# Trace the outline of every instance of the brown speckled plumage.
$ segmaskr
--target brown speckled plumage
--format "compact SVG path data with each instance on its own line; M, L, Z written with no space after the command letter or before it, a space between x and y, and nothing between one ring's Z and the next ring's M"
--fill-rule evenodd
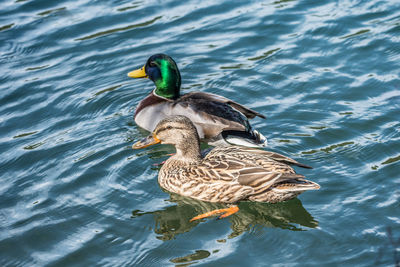
M171 144L176 147L177 153L168 159L161 168L158 179L160 186L169 191L182 195L209 202L233 203L244 200L275 203L293 198L306 190L319 189L319 185L305 179L301 174L296 174L294 170L289 164L307 168L311 168L292 159L277 153L252 148L233 146L216 147L203 158L200 153L199 139L195 128L189 119L183 116L176 116L162 120L153 132L153 136L162 143Z

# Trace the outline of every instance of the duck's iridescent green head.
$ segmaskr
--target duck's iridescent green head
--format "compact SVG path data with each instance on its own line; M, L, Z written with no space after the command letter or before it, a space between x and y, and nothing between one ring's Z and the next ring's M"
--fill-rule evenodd
M181 81L180 73L176 64L174 60L170 57L164 54L155 54L148 59L146 63L141 69L135 70L127 74L132 78L148 78L153 81L156 87L155 92L158 95L170 99L177 99L179 96Z

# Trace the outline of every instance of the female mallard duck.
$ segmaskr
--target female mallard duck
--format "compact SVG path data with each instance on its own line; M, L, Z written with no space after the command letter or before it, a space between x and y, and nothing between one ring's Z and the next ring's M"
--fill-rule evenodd
M224 97L213 94L201 92L192 92L184 95L180 95L181 78L180 73L176 64L172 58L163 54L157 54L150 57L142 68L128 73L128 76L134 78L148 78L153 81L156 87L147 97L140 102L135 112L134 118L136 123L141 127L149 131L153 131L159 121L168 116L175 115L186 115L194 124L200 137L209 143L214 145L227 143L252 147L264 147L267 142L266 138L261 134L250 126L248 119L257 116L264 118L266 117L261 114L242 105Z
M307 190L319 189L321 187L316 183L306 180L303 175L296 174L291 165L307 168L311 168L292 159L276 153L257 149L237 146L223 146L214 148L205 157L201 157L199 136L194 125L187 117L181 116L167 117L160 121L150 136L134 144L133 149L143 148L156 143L175 145L176 153L166 161L160 170L158 178L159 184L166 190L185 196L209 202L234 203L243 200L274 203L291 199ZM238 207L234 206L227 209L218 210L194 217L192 220L203 218L216 213L225 213L220 218L226 217L238 211Z

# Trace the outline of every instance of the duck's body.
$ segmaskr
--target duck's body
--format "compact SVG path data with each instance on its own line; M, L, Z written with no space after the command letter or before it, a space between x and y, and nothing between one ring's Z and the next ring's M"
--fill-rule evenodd
M233 144L254 147L262 147L266 145L267 141L264 136L250 126L248 120L257 116L266 118L261 114L227 98L213 94L201 92L193 92L186 94L180 95L180 74L175 62L168 56L162 54L158 54L149 58L146 64L142 69L134 71L127 75L134 78L147 77L154 81L156 88L144 99L139 104L135 112L134 120L141 127L149 131L153 131L159 121L169 116L180 115L187 116L194 124L199 134L200 138L211 144Z
M173 144L176 148L177 153L168 159L161 168L158 179L160 186L169 191L182 195L209 202L234 203L246 200L250 201L275 203L291 199L307 190L319 189L319 185L306 179L302 175L296 174L294 170L290 165L294 165L306 168L311 168L281 154L256 149L237 146L227 146L217 147L212 150L203 158L200 153L199 139L194 126L188 118L181 116L177 116L162 120L153 131L153 135L144 142L135 143L134 148L140 148L147 145L149 140L169 144Z
M276 203L288 200L293 198L307 190L318 189L319 185L313 182L306 180L303 175L296 174L294 170L289 164L309 168L309 167L289 158L274 152L265 151L253 148L246 148L238 146L215 147L203 158L199 158L193 161L182 159L178 154L171 157L165 162L160 171L158 180L161 187L169 191L185 196L210 202L235 203L239 201L250 201Z
M200 138L211 144L224 144L224 141L235 143L239 145L250 146L264 146L266 142L265 138L257 131L252 129L247 119L262 115L226 98L212 94L200 92L193 92L183 95L175 100L171 100L159 97L153 91L144 99L139 104L134 117L136 123L141 127L149 131L154 130L158 122L167 117L177 115L185 115L194 123ZM243 114L247 114L247 117Z

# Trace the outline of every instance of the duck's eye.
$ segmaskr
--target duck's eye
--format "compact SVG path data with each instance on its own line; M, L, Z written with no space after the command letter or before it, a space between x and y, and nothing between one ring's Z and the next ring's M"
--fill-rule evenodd
M172 126L167 126L166 128L167 130L171 130L172 128Z
M150 62L149 63L150 68L151 67L155 67L157 65L152 61Z

